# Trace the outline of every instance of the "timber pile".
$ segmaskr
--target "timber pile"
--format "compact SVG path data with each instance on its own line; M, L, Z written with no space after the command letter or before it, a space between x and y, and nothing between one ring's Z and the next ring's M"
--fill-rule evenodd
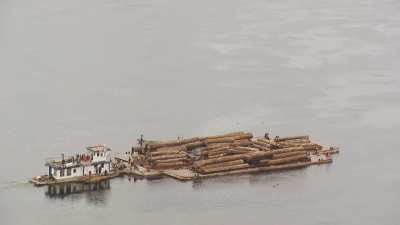
M160 142L152 141L146 141L140 153L145 162L144 165L148 168L159 170L190 169L199 175L210 176L214 174L230 174L242 171L244 172L257 171L267 171L271 168L295 168L296 162L300 165L311 161L312 155L338 153L337 149L331 148L325 149L320 145L311 141L309 136L297 136L269 139L268 136L260 138L253 138L252 133L237 132L221 135L203 137L199 137Z
M290 169L295 163L299 164L306 163L311 161L310 154L337 153L337 150L332 148L323 150L321 145L311 142L309 136L293 136L282 138L277 137L271 141L268 137L252 139L251 138L242 140L239 142L233 142L221 144L217 146L207 147L203 149L202 154L203 158L193 163L193 170L204 176L210 176L213 174L230 174L241 171L245 172L264 171L268 171L268 167L272 168L278 166L284 169L286 165ZM259 167L260 170L254 169Z
M254 136L250 133L238 132L222 135L202 137L197 137L193 138L159 142L160 141L144 141L144 146L139 149L139 158L144 158L144 163L140 163L148 168L160 170L167 170L185 168L190 168L197 157L192 152L197 149L203 157L215 157L219 156L218 153L221 149L220 146L231 145L237 147L231 150L232 153L241 152L249 152L245 147L251 146L250 139ZM227 153L221 152L223 156Z

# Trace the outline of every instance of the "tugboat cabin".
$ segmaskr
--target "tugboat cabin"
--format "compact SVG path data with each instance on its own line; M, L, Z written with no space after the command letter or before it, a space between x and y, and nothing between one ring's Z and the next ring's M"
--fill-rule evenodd
M87 152L84 154L78 154L74 156L65 157L62 153L61 158L48 161L45 165L48 167L48 175L53 178L57 180L79 177L83 176L100 175L109 175L111 168L111 149L105 145L94 145L86 148Z

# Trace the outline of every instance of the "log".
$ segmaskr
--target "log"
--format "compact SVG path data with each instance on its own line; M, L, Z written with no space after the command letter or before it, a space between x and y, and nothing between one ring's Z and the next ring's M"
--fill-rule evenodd
M151 160L155 161L156 160L170 159L177 158L187 157L189 155L185 153L180 153L178 154L174 154L162 155L154 157L151 157Z
M204 151L204 149L201 153L202 155L209 154L207 155L212 154L218 152L225 151L231 147L228 146L223 146L225 147L221 147L217 148Z
M259 138L258 140L257 138L257 143L261 144L262 143L267 146L271 149L275 148L279 148L278 144L273 141L274 140L263 139Z
M283 148L298 147L310 145L306 143L303 144L279 144L279 148Z
M177 146L179 147L175 147L161 148L155 150L157 151L151 151L150 155L153 156L155 156L167 154L171 154L184 153L186 151L186 147L184 146Z
M261 146L270 148L272 146L270 145L272 144L261 141L257 140L252 143L255 144L256 144Z
M218 158L229 155L226 153L221 153L217 154L209 155L207 159L213 159Z
M152 161L156 164L165 163L170 163L182 161L186 161L189 159L186 157L183 157L179 158L166 159L160 160L156 160Z
M240 140L234 141L231 145L231 146L236 147L251 147L253 143L249 140L243 139L244 140Z
M272 152L272 151L267 152L261 151L254 153L250 153L244 156L243 159L246 162L252 164L256 163L256 162L264 159L268 159L272 158L273 153Z
M244 150L232 149L228 149L225 154L229 155L238 154L246 154L250 152L246 150Z
M178 146L200 141L200 138L196 137L195 138L185 139L169 141L158 143L151 143L147 145L149 149L155 149L165 147L169 147Z
M273 154L272 160L273 159L277 159L289 157L299 155L303 155L307 153L306 151L297 151L293 152L290 152L277 154Z
M264 151L270 151L271 149L267 147L260 145L259 145L255 143L253 143L253 146L258 149Z
M255 152L259 151L259 149L250 147L232 147L232 149L242 150L250 152Z
M230 145L229 143L219 143L215 144L207 145L206 147L200 148L200 151L203 152L207 152L207 151L223 147L231 146Z
M307 135L303 135L305 136L292 136L280 138L274 139L279 142L290 140L301 139L309 139L309 136Z
M205 169L201 171L205 174L220 172L229 171L230 171L242 169L246 169L250 167L248 164L239 164L237 165L227 166L221 167L217 167L209 169Z
M156 151L158 152L153 152L149 155L152 157L157 157L163 155L177 154L182 153L182 151L176 150L169 150L171 151L160 152Z
M228 150L224 150L224 151L213 152L208 154L208 157L211 158L215 158L215 156L219 156L229 153Z
M221 176L236 175L253 173L266 172L270 172L283 170L296 169L304 168L312 164L311 162L307 162L303 163L296 163L281 165L264 167L252 168L242 169L231 171L214 173L208 174L200 175L200 178L216 177Z
M226 138L222 138L214 139L207 139L203 142L207 145L215 143L233 143L234 141L234 139L230 137Z
M328 153L329 154L335 154L339 153L339 150L335 149L331 150L323 150L319 151L319 153L324 154Z
M281 141L280 140L279 144L284 144L282 143L286 144L290 144L303 143L310 143L312 142L308 139L294 139L296 140Z
M164 169L181 168L189 165L189 163L187 162L179 161L181 162L167 163L161 163L157 164L154 166L152 167L155 169Z
M253 134L251 133L246 133L242 135L234 136L232 137L235 141L247 139L249 139L249 140L253 138Z
M237 155L225 156L217 158L204 160L201 160L194 162L194 166L197 167L199 167L211 164L220 163L224 162L237 160L242 159L247 154L239 154Z
M273 144L273 141L268 139L263 138L259 138L255 141L260 142L261 142L267 145L267 146L271 146L269 145Z
M244 164L244 161L240 159L241 160L237 160L231 161L215 164L206 165L206 166L198 168L201 170L208 169L210 169L220 167L232 166L233 165Z
M303 155L298 155L284 158L268 160L269 161L259 161L261 162L257 165L262 165L264 164L268 166L274 165L278 165L283 164L295 162L302 161L309 159L307 155L305 154L301 154Z
M318 149L314 146L301 146L299 147L295 147L285 148L273 150L274 154L284 153L288 152L303 151L315 151Z
M205 139L216 139L229 137L242 135L246 133L244 132L232 132L234 133L229 133L221 135L208 136L201 139L207 140Z

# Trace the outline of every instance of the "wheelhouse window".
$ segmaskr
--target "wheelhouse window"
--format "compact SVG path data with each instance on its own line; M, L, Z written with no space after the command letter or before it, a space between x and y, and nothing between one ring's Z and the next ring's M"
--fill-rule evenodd
M74 175L76 172L76 168L74 168L73 171Z
M67 171L67 176L71 176L71 168L68 168Z

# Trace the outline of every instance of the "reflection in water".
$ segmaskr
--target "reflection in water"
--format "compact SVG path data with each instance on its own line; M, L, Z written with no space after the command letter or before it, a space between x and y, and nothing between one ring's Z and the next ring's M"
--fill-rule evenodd
M45 195L50 198L63 198L76 193L75 197L79 197L87 196L89 202L98 203L105 202L105 191L110 189L110 180L87 184L80 183L76 183L58 184L48 186ZM83 195L84 192L87 195Z

